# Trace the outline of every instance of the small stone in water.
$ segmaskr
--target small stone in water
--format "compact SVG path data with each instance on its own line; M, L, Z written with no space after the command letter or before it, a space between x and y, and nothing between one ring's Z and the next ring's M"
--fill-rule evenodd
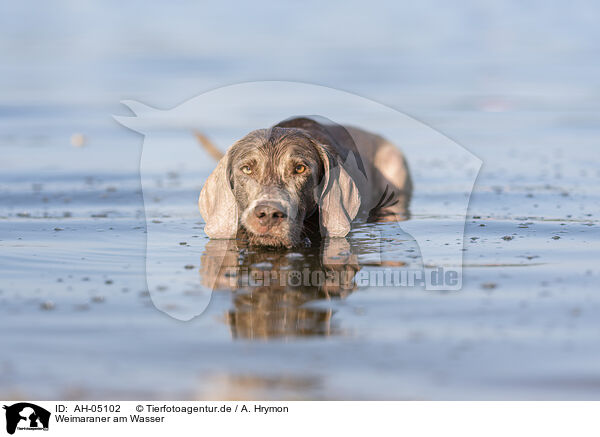
M42 310L52 310L55 308L55 304L51 301L46 301L42 303L41 304L40 306Z
M71 136L70 141L72 146L77 147L82 147L84 146L86 142L86 138L83 134L79 133L75 133Z

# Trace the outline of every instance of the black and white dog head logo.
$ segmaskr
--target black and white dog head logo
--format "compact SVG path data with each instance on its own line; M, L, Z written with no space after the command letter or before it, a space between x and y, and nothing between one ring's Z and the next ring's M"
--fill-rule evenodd
M6 429L9 434L14 434L17 429L22 430L48 430L51 413L45 409L34 404L22 402L3 407L6 411Z

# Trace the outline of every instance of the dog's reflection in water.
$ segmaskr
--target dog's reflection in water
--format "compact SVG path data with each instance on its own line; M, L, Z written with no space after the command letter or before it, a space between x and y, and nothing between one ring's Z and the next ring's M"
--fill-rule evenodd
M234 338L253 339L282 338L332 335L338 331L332 322L333 310L305 305L312 301L344 298L355 289L354 277L359 268L357 260L346 238L324 240L319 248L296 249L287 251L266 250L261 248L245 247L235 240L209 240L201 260L202 284L215 290L233 290L233 307L226 316Z

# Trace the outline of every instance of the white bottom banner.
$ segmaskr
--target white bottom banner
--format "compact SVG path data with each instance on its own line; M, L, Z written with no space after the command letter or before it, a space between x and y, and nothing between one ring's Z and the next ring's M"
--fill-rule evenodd
M231 434L268 436L295 435L385 435L436 436L445 435L466 437L471 436L566 436L600 436L600 402L330 402L202 402L155 401L99 402L3 401L1 435L12 435L23 437L40 435L34 431L44 431L43 436L84 436L227 435Z

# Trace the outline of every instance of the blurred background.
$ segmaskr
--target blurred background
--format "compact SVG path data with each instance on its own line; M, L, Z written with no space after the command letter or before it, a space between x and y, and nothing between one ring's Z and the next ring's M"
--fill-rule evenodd
M5 3L1 6L2 129L6 135L16 123L26 123L29 134L46 135L58 125L89 132L114 125L108 115L120 112L119 100L136 99L161 108L170 108L201 92L237 82L269 79L309 82L347 90L422 117L429 111L565 111L590 112L598 110L600 68L598 6L593 2L572 1L567 5L556 2L458 2L424 1L417 4L406 2L308 2L298 5L275 2L195 2L177 1L168 3L59 1L55 2Z
M0 398L75 398L526 399L600 399L600 302L596 295L600 169L600 4L592 1L539 1L301 2L127 2L73 1L3 2L0 6L0 347ZM301 81L341 89L390 106L444 133L483 160L467 223L465 289L452 297L384 289L352 294L348 299L306 317L327 322L327 330L285 325L284 342L233 342L231 336L252 337L240 328L252 325L254 313L231 313L232 304L248 309L244 298L221 294L213 297L211 312L185 325L157 312L149 301L144 279L144 224L139 172L142 137L118 124L112 115L132 115L119 101L136 100L166 110L204 92L234 83L263 80ZM424 154L408 160L417 172L445 161ZM442 191L445 181L431 181L431 186ZM443 218L443 199L435 205ZM307 295L291 298L304 304ZM307 331L319 337L309 342Z

